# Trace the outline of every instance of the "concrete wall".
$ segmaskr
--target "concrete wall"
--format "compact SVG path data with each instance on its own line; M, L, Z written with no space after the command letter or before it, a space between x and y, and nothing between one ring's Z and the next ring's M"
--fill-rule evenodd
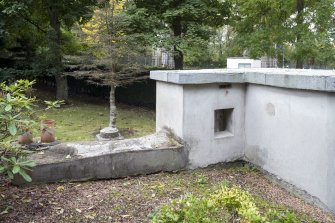
M246 94L246 115L245 119L246 145L246 158L253 163L295 185L305 190L310 194L315 196L335 210L334 202L335 200L335 194L332 188L334 187L334 165L330 158L335 149L334 145L335 127L335 103L329 103L335 99L335 93L296 90L257 85L249 85Z
M245 89L243 84L235 84L227 88L223 88L218 84L209 84L207 85L184 85L184 110L183 117L184 121L183 130L183 139L187 142L191 149L189 152L189 164L191 168L197 167L201 167L220 162L236 160L243 156L244 138L244 93ZM232 134L214 134L214 111L217 109L228 109L233 107L233 130Z
M168 71L153 71L150 77L157 80L157 129L168 126L189 145L189 167L193 168L206 166L212 164L243 158L305 191L319 200L335 213L335 71L323 70L252 69L230 69L225 70ZM233 131L217 134L214 130L214 110L234 108L232 121Z
M327 154L328 154L326 162L328 163L327 176L327 195L326 202L325 202L331 210L335 213L335 161L334 163L335 155L335 93L328 93L328 97L327 99L328 103L327 112L327 121L326 125L327 133L326 137L327 147Z
M223 85L216 84L200 85L179 85L162 82L157 82L157 97L156 120L156 126L157 132L165 127L170 128L176 135L184 140L191 149L189 152L189 167L191 168L207 166L211 164L226 161L232 161L243 157L244 153L244 102L245 84ZM230 109L233 108L233 118L232 125L233 132L226 132L215 134L214 127L214 111L218 109Z
M182 138L183 134L183 86L179 85L162 82L157 82L156 93L157 102L156 103L156 130L157 132L161 130L165 127L171 128L177 136Z

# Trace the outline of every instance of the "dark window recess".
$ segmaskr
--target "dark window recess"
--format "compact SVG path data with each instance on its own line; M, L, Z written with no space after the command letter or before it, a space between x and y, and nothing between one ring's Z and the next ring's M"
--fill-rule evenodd
M225 84L223 84L219 85L220 90L221 89L225 89L230 88L233 86L229 83Z
M233 134L233 108L228 108L230 109L223 109L215 110L215 120L214 127L215 133L219 133L224 132Z

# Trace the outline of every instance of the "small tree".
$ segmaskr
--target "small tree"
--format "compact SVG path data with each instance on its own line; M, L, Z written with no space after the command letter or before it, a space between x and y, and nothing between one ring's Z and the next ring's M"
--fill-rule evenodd
M120 70L115 68L115 64L109 59L99 59L99 60L92 58L88 59L84 57L72 57L71 60L72 65L71 66L72 71L67 73L67 75L72 76L77 79L81 79L85 81L90 84L101 86L110 86L110 111L109 122L108 127L102 129L100 133L97 137L102 140L108 140L114 138L120 138L121 136L117 128L116 124L116 120L117 114L115 102L115 92L116 88L122 86L126 86L135 82L138 82L148 78L147 73L141 66L134 65L126 68L120 68Z
M133 35L129 33L130 21L129 15L124 12L124 8L125 0L106 0L101 8L96 7L92 19L82 26L82 41L86 43L89 47L88 53L99 59L98 60L91 58L91 71L87 72L81 70L67 73L73 75L77 78L86 78L92 83L100 85L106 85L110 86L110 119L109 126L101 130L100 134L97 138L107 139L121 137L116 126L116 119L115 90L118 86L123 86L142 78L143 77L136 77L136 70L131 69L135 67L138 68L133 61L129 61L129 55L137 55L140 51L145 52L145 46L143 46L136 40L140 40L138 35ZM123 68L127 65L127 71ZM125 64L125 57L127 61Z

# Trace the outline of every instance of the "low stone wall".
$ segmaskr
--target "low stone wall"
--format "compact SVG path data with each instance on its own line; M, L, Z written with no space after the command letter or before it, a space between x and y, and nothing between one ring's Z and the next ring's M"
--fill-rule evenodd
M220 162L231 161L239 159L245 159L261 167L267 171L307 192L318 199L335 213L335 164L332 160L335 156L335 71L322 70L254 69L228 69L224 70L166 71L151 71L151 78L157 80L157 118L156 123L157 131L165 127L169 127L190 147L189 154L189 168L201 167Z
M92 179L107 179L153 173L163 171L171 171L180 170L186 167L188 160L187 152L181 144L180 144L166 132L158 132L160 133L144 137L133 139L105 142L90 142L64 143L53 147L41 153L35 153L28 158L38 163L31 174L33 181L32 183L68 181L82 181ZM18 176L13 183L19 185L28 183Z

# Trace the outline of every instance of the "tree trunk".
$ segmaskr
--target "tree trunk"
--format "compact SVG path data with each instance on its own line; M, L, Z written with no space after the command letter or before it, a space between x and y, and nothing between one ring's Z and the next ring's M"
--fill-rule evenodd
M68 100L68 86L67 77L62 75L57 75L55 76L56 84L56 99L59 100L64 100L66 103Z
M111 85L110 96L110 120L109 127L116 128L116 116L117 114L115 102L115 86Z
M305 0L297 0L296 5L297 16L296 20L297 24L297 38L296 36L297 43L296 43L299 47L301 46L299 46L302 40L301 39L302 26L304 21L303 12L305 5ZM296 68L298 69L302 69L303 67L303 57L298 52L296 60Z
M183 53L180 49L179 50L176 44L173 47L174 51L173 55L174 59L175 67L173 68L181 70L183 69L183 64L184 60ZM172 23L172 28L173 34L175 38L181 38L182 32L182 28L181 21L179 17L176 17Z
M68 101L68 86L67 79L66 77L62 75L63 67L62 62L61 39L61 32L60 27L61 25L59 17L60 17L58 8L55 6L51 5L48 9L49 18L50 22L49 37L50 61L48 61L51 66L54 70L54 73L56 81L56 98L57 100L61 100Z
M173 55L175 67L174 68L178 70L182 70L183 68L183 55L182 51L178 50L176 46L174 46L174 53Z

